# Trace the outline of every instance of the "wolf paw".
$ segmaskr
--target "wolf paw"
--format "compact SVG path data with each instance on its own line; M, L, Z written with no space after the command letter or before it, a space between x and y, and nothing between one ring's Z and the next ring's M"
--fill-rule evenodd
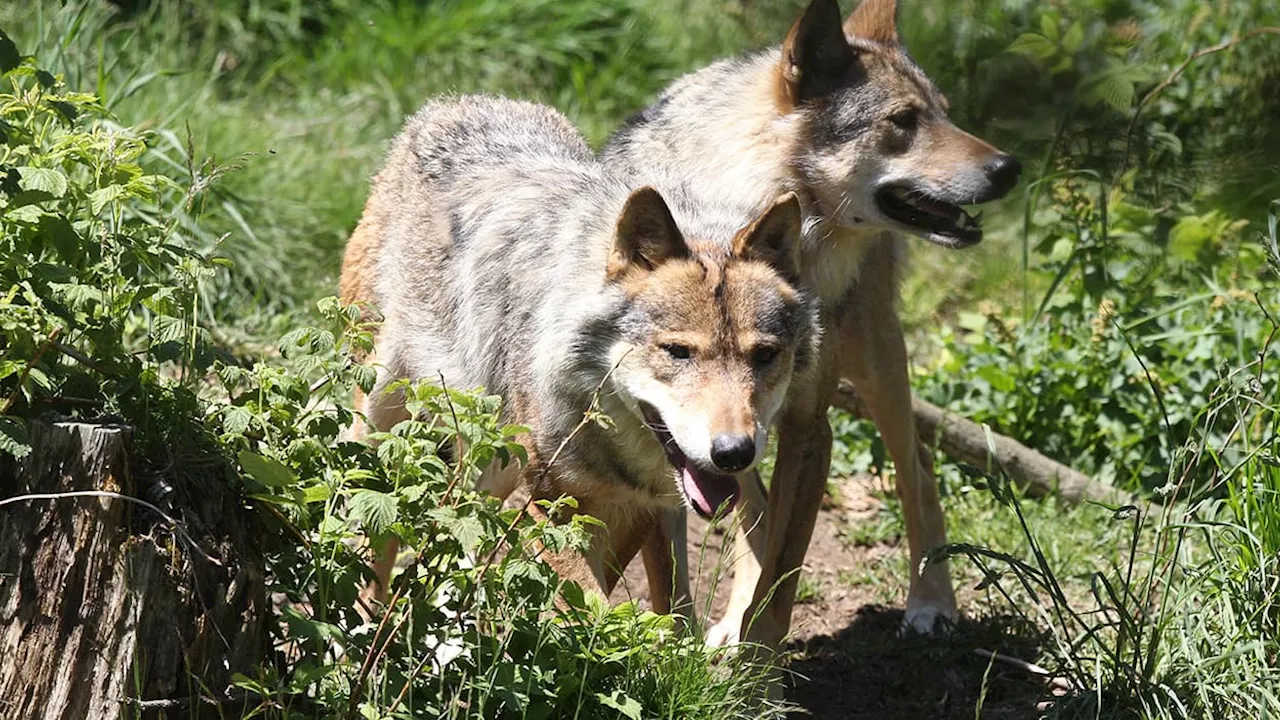
M909 607L904 615L902 631L907 632L913 632L928 635L934 635L941 634L950 629L958 619L958 615L954 609L930 605L923 605L915 607Z
M738 643L740 635L740 622L726 617L714 625L706 632L706 644L711 647L728 647Z

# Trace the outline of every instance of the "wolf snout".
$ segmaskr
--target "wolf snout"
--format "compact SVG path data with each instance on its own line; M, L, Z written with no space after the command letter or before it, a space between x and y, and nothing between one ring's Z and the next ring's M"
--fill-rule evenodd
M755 458L756 451L754 439L748 435L742 435L720 434L713 439L711 447L711 459L717 469L726 473L734 473L742 470L749 466Z
M1021 164L1014 156L1002 153L998 153L984 167L990 187L983 201L994 200L1002 197L1009 193L1017 184L1021 170Z

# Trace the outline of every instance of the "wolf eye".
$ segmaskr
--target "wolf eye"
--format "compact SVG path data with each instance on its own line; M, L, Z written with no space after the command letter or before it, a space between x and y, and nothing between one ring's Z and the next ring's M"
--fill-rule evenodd
M889 120L897 127L904 130L909 130L913 129L918 125L919 119L919 111L914 108L909 108L897 112L889 116Z
M688 346L674 343L661 344L661 348L667 352L673 359L684 360L691 358L691 351Z
M758 366L764 366L769 364L776 359L779 353L778 347L770 346L758 346L752 352L751 358L753 363Z

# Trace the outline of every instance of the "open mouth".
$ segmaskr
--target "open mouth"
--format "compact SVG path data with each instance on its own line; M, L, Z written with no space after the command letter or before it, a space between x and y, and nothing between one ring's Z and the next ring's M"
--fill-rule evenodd
M918 189L900 185L890 185L880 189L875 196L878 208L885 216L922 234L931 241L949 247L968 247L982 240L981 212L972 217L959 206L933 197Z
M641 408L646 424L655 435L664 450L668 461L677 471L677 485L688 504L701 516L708 519L715 517L718 512L728 512L735 507L740 495L740 487L735 476L706 471L687 458L669 431L656 409L641 402Z

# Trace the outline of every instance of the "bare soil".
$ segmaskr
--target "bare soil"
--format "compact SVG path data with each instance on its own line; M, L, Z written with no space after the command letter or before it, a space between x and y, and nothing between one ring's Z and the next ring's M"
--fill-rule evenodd
M787 699L815 718L849 720L1019 719L1038 717L1037 706L1049 691L1043 679L1014 662L992 661L986 651L1011 658L1034 659L1041 640L1035 632L1012 618L965 606L972 592L960 592L962 620L950 633L934 638L900 632L906 579L885 573L885 568L904 566L905 547L891 541L859 546L840 537L849 527L873 520L882 506L874 491L881 486L879 479L866 476L838 482L838 500L829 498L819 517L803 569L801 601L794 608L791 639L784 653L790 677ZM709 589L715 588L712 617L718 619L726 603L731 581L720 551L733 537L722 528L690 516L689 538L695 597L703 617ZM646 586L640 562L633 562L613 597L616 602L631 598L645 602Z

